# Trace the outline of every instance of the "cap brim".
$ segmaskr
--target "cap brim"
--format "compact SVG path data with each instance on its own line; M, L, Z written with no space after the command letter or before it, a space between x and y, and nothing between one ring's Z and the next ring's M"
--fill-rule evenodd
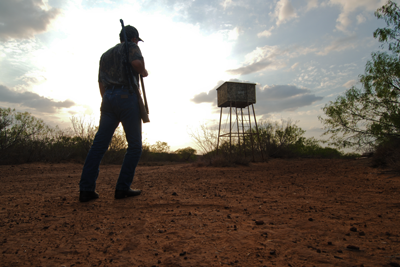
M138 40L144 42L139 36Z

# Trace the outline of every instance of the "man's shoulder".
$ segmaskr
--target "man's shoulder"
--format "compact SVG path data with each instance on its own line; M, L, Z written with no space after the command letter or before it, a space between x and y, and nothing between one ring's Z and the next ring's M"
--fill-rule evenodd
M121 48L121 45L123 44L119 43L112 47L102 54L102 57L106 55L113 54L116 52L119 52Z

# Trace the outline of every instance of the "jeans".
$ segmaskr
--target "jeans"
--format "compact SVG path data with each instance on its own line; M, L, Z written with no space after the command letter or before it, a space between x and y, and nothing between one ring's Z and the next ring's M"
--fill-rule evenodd
M137 97L136 93L130 94L127 89L119 88L113 88L107 90L103 96L101 107L101 114L99 128L96 134L92 145L85 161L79 185L81 191L95 191L96 183L99 173L99 165L110 143L115 130L121 121L126 135L128 146L116 185L116 190L128 190L132 183L134 176L136 167L139 161L142 151L141 120Z

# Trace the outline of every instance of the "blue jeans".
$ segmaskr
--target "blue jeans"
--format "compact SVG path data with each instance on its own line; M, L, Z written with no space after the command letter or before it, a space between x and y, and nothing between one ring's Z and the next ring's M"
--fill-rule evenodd
M132 183L134 176L136 167L139 161L142 151L141 120L137 97L136 93L130 94L127 89L117 88L107 90L103 96L101 107L101 113L99 129L95 136L94 140L86 159L83 169L80 182L80 191L95 191L96 183L99 173L99 165L110 143L115 130L121 121L126 135L128 146L117 182L116 186L116 190L128 190Z

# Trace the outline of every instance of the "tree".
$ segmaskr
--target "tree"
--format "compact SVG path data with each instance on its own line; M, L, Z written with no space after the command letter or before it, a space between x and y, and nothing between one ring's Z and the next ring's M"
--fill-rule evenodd
M400 8L393 2L389 0L386 5L376 11L375 14L378 19L385 19L387 27L383 29L377 29L374 33L374 37L383 43L389 45L389 51L372 53L372 59L367 62L364 75L360 75L361 88L353 87L346 91L344 95L340 96L333 102L328 103L323 109L328 118L323 118L319 115L319 119L325 126L325 135L331 134L331 144L341 148L352 147L359 149L364 149L369 148L393 138L397 139L400 138L400 63L399 55L400 53Z
M212 129L208 128L206 124L201 124L198 128L194 130L192 129L188 131L189 136L190 136L200 151L201 151L203 155L205 155L212 152L216 150L218 138L218 129Z
M36 118L27 112L16 112L15 109L11 110L10 108L6 109L0 108L0 151L22 143L26 141L34 139L44 137L41 135L49 133L49 127L44 124L43 120Z
M191 160L189 159L194 159L195 157L196 150L190 147L186 147L186 148L179 149L174 152L177 154L178 154L181 160L186 161Z
M150 146L150 150L151 152L160 153L168 153L170 150L170 146L165 142L157 141L156 143Z

